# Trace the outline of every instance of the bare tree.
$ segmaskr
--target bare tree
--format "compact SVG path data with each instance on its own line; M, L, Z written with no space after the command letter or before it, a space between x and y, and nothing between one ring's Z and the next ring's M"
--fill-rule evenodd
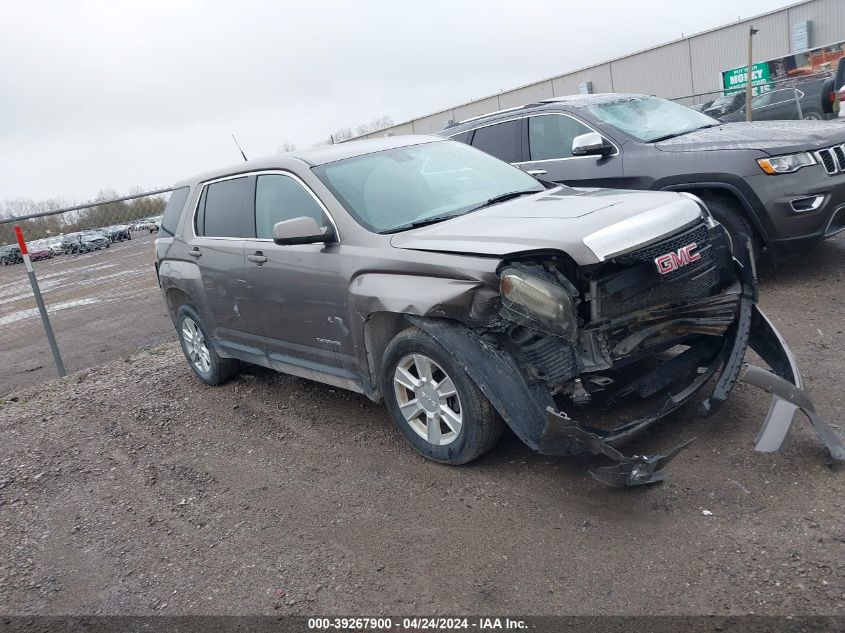
M285 153L294 151L297 149L294 143L286 140L278 149L278 153Z
M317 144L317 146L338 143L358 137L367 135L392 126L394 124L392 118L388 116L384 116L373 119L370 123L361 124L355 127L355 131L350 127L339 128L324 141Z

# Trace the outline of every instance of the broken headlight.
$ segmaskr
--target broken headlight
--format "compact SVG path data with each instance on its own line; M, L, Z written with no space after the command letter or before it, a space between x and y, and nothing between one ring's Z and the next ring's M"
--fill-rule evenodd
M501 273L500 289L503 309L507 315L527 326L552 334L560 336L571 342L575 341L577 333L577 325L574 305L570 295L562 286L515 269L507 269Z

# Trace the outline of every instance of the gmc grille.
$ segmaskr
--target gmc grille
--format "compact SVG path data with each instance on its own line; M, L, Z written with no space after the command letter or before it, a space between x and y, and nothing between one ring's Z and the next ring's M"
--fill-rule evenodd
M619 317L634 311L654 306L710 296L718 285L719 277L706 225L701 223L676 235L613 260L616 265L612 271L599 277L596 284L596 295L597 303L595 316L600 319ZM697 245L695 251L701 258L667 274L658 273L654 261L657 257L675 251L693 242Z

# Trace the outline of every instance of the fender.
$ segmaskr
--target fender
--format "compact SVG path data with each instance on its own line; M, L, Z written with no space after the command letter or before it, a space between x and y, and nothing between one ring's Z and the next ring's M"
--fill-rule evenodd
M475 332L463 324L442 319L430 319L411 316L409 320L429 334L449 351L485 395L505 422L523 442L533 450L539 450L543 447L541 442L545 423L546 408L556 406L544 386L528 382L523 371L511 357L486 342ZM564 438L555 454L573 454L582 450L575 442Z
M678 183L662 184L657 188L662 191L686 191L692 193L698 190L706 189L727 191L737 198L747 213L749 219L754 227L762 237L764 241L768 242L770 233L768 225L769 221L764 209L752 192L747 192L743 186L723 181L703 181L687 181Z
M199 268L195 263L174 259L162 259L158 267L159 282L165 304L170 312L166 299L167 291L173 289L179 290L189 296L194 307L203 315L211 315L211 311L205 299L205 293ZM175 320L175 314L171 314L171 318ZM213 330L213 323L208 323Z

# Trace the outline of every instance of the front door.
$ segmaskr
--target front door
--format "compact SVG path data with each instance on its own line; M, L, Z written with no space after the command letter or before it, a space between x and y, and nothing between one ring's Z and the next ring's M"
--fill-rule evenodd
M545 113L529 117L526 131L528 142L528 159L518 164L521 169L542 179L577 187L623 187L622 157L617 148L611 156L572 156L572 143L575 137L595 131L573 116L562 113Z
M340 277L340 244L277 245L271 240L274 223L302 216L314 217L322 227L331 221L327 212L315 196L298 178L286 172L258 174L255 185L255 238L246 240L244 250L246 260L243 278L251 300L242 315L249 330L260 335L261 344L274 360L312 368L317 371L342 371L355 369L355 358L344 354L342 350L348 347L348 334L344 325L345 304L347 291Z

